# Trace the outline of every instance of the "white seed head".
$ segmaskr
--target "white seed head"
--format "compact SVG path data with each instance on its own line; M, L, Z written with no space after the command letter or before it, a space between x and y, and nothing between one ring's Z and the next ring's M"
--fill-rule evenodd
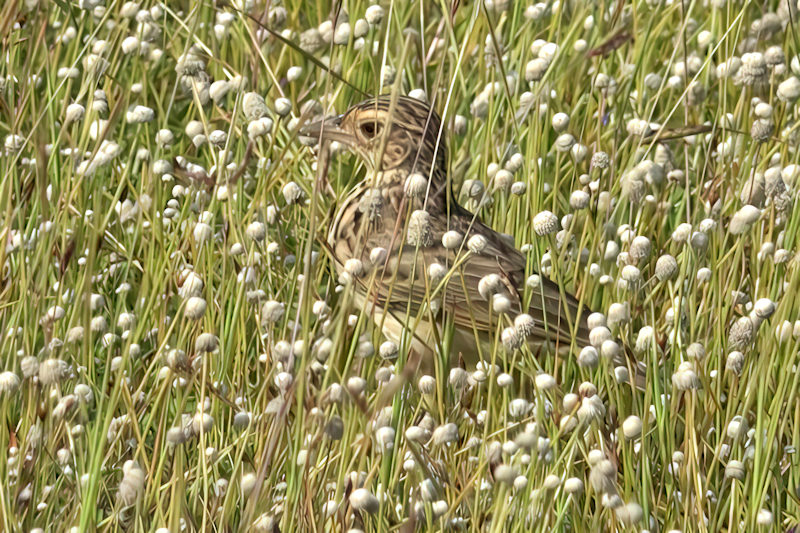
M514 326L519 336L523 338L528 338L534 333L535 329L535 322L532 316L528 314L524 313L517 316L514 320Z
M558 231L559 223L558 219L555 214L549 211L543 211L535 214L533 221L533 227L536 234L540 236L543 236L554 233Z
M600 420L605 416L606 410L601 398L596 394L584 397L581 402L581 405L577 412L578 418L581 422L589 423Z
M39 370L39 363L37 358L33 356L26 356L20 361L20 365L22 372L23 377L27 379L37 375Z
M496 381L499 387L503 388L507 388L513 386L514 382L514 377L507 373L501 373L497 376Z
M60 359L48 359L39 364L38 373L39 380L42 385L51 385L56 384L71 376L72 370L67 362Z
M601 459L591 468L589 480L594 490L601 494L616 494L616 469L611 461L607 459Z
M505 349L509 352L513 352L519 349L522 345L524 341L523 337L519 335L514 327L508 327L504 328L501 334L501 340Z
M561 133L557 138L555 142L555 147L557 151L562 152L568 152L573 146L576 142L574 136L568 133Z
M761 526L767 527L771 527L773 525L774 519L773 513L767 509L762 508L758 511L756 519L757 524Z
M135 105L128 108L126 115L126 121L131 124L143 124L151 121L156 117L152 108L140 105Z
M436 428L432 434L432 440L434 445L439 446L450 444L454 442L458 439L458 429L455 423L446 423Z
M761 212L759 208L752 205L745 205L735 213L731 220L729 227L729 230L732 234L737 235L745 232L760 218Z
M428 181L425 176L419 173L411 173L406 179L404 185L404 191L406 196L414 198L421 198L425 196L428 186Z
M634 502L629 502L629 503L616 507L614 511L617 517L623 525L631 526L641 521L643 517L643 511L640 505Z
M800 81L796 76L791 76L779 84L776 93L779 99L784 102L795 102L800 96Z
M255 241L259 242L263 241L266 237L266 227L263 222L258 221L254 221L248 225L245 231L246 235L251 239Z
M377 513L380 507L380 502L370 491L364 488L358 488L352 492L349 498L349 503L354 509L372 514Z
M728 478L735 479L740 481L744 480L746 472L745 466L743 462L738 460L733 459L728 462L725 468L724 473L725 477Z
M378 428L375 432L375 440L379 451L383 453L389 452L394 448L395 434L395 430L390 426L385 426Z
M692 363L688 362L685 362L680 364L677 370L672 376L672 383L675 388L680 391L699 389L701 385L699 378L693 368Z
M407 237L407 243L412 246L427 247L433 245L433 232L431 228L430 215L427 211L421 210L416 210L411 213L408 224Z
M622 430L623 434L626 439L631 440L638 438L641 434L642 428L642 421L639 417L635 415L631 415L625 419L622 425Z
M500 191L505 192L509 191L514 180L513 174L509 171L505 169L499 169L495 174L492 180L493 188L494 192Z
M0 374L0 394L6 395L10 395L15 393L18 389L20 384L20 378L13 372L9 371L5 371Z
M728 354L726 361L726 370L731 371L737 375L740 375L743 369L744 365L744 354L739 351L733 351Z
M139 465L136 461L128 460L123 466L123 476L118 489L117 498L120 504L127 506L133 505L139 498L143 492L146 476L146 472Z
M253 92L249 92L244 95L242 102L242 107L247 120L251 122L260 119L268 114L268 109L265 101L263 97L257 93Z
M678 270L677 260L672 256L668 254L664 254L657 259L655 270L655 275L659 281L666 281L674 278Z
M589 204L590 199L590 195L586 192L582 190L573 191L570 197L570 205L573 209L578 210L586 208Z
M750 317L744 316L746 317L740 317L731 327L728 337L728 344L731 349L738 350L747 347L752 342L754 335L756 329Z
M219 339L214 335L210 333L201 333L197 338L195 342L195 351L199 353L208 353L212 352L218 348L219 344Z
M554 130L558 133L562 133L568 128L570 119L566 113L560 112L554 115L552 119L552 123Z
M285 306L283 303L272 300L268 300L261 308L261 320L262 324L267 325L277 322L283 317Z
M417 385L420 393L425 394L433 394L436 390L436 379L429 375L424 375L419 378Z
M763 298L756 301L753 308L755 315L761 319L767 319L772 316L776 308L775 303L768 298Z
M641 272L636 266L632 265L625 265L622 269L621 274L621 278L630 284L634 284L639 282L641 278Z
M746 438L749 428L747 420L740 415L734 415L726 427L726 435L733 440L742 440Z
M647 237L641 236L637 236L632 240L630 247L630 257L637 263L644 261L649 257L652 246L650 241Z
M486 248L488 244L488 240L484 236L479 234L475 234L468 239L467 244L467 249L474 254L481 254Z
M572 477L567 479L564 483L564 489L567 494L576 495L583 493L584 489L584 484L582 480L576 477Z
M578 365L585 368L594 368L598 365L599 359L597 349L593 346L585 346L580 352L577 359Z
M72 103L67 106L65 113L65 124L70 124L82 120L85 114L85 109L83 105L76 103Z
M443 234L442 239L442 243L445 248L449 250L453 250L459 248L462 244L463 240L463 236L458 232L454 230L449 230Z
M545 373L540 373L535 378L535 384L537 389L543 391L551 390L557 387L557 383L555 379L552 375Z
M197 296L191 296L186 302L184 310L184 315L191 320L198 320L203 317L207 306L205 299Z
M302 199L304 194L302 190L298 184L293 181L288 181L283 187L281 191L286 203L290 205L296 203Z

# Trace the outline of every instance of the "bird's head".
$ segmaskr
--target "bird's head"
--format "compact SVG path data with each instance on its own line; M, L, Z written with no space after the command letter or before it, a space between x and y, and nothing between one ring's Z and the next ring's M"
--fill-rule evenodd
M432 167L444 170L445 160L443 135L440 118L428 105L416 99L403 96L397 97L392 107L392 97L387 95L366 100L352 107L344 114L309 124L300 130L301 134L321 141L338 141L358 155L372 170L381 171L401 170L408 172L429 173Z

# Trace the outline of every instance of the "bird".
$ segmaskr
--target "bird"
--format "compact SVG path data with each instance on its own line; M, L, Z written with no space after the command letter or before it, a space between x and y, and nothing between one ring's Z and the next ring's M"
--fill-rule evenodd
M491 340L500 334L506 351L518 350L524 343L537 350L545 347L563 352L573 348L589 345L588 311L577 298L543 275L528 298L525 293L527 259L506 236L499 234L458 203L448 178L447 153L441 118L426 102L409 96L385 95L367 99L349 108L344 114L305 124L300 130L300 135L322 143L336 141L354 153L364 162L368 172L338 206L327 236L327 247L332 255L339 281L354 286L354 305L370 315L387 339L400 346L404 331L410 338L409 349L428 370L437 346L449 346L449 353L443 355L452 364L474 364L491 359ZM444 324L452 322L452 339L443 344Z

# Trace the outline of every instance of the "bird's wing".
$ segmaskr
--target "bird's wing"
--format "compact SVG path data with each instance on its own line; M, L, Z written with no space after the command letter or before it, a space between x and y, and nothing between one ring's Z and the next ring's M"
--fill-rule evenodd
M530 341L568 344L574 336L584 344L589 341L584 318L579 318L579 303L569 292L562 295L557 284L542 276L539 288L532 290L529 306L524 305L525 257L493 230L479 223L474 223L463 232L468 238L476 233L486 237L486 248L480 253L445 249L441 244L441 232L435 232L437 238L433 246L422 248L405 244L396 248L384 265L375 265L374 274L360 279L367 293L374 303L402 316L418 316L428 308L431 301L438 300L442 309L450 316L457 327L481 333L493 333L500 317L492 308L492 302L481 295L479 288L482 279L494 273L500 279L493 292L507 297L511 303L510 320L524 310L534 318L535 328ZM449 269L445 279L438 284L429 277L429 268L434 262Z

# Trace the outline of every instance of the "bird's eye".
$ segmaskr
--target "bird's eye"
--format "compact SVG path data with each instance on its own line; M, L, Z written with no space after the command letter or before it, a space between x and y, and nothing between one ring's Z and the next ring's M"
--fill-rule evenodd
M366 121L361 124L360 128L362 133L368 138L372 138L380 134L381 130L381 124L375 121Z

